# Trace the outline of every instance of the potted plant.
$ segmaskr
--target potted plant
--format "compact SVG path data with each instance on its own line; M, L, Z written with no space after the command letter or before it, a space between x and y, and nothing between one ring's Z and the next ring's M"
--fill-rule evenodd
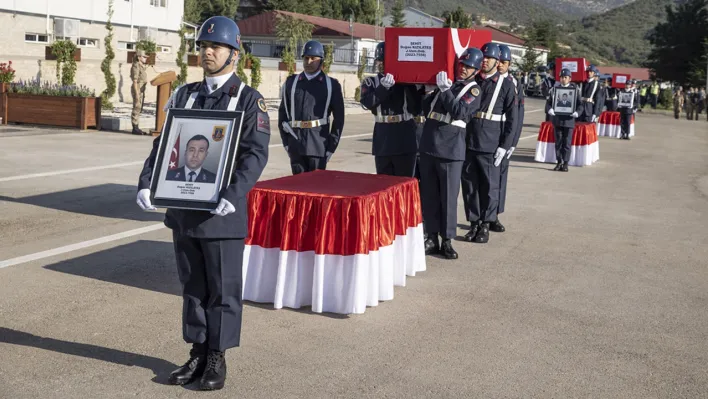
M0 63L0 93L6 92L6 86L10 83L14 81L16 71L12 67L12 62L11 60L6 63Z
M135 45L135 50L144 50L148 56L147 65L155 65L156 59L157 46L155 42L148 39L138 41ZM136 51L128 51L127 58L127 63L132 63L134 59Z

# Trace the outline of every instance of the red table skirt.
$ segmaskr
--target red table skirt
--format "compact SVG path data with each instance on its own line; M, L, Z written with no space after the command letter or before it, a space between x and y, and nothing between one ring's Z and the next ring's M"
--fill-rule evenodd
M615 125L620 126L620 112L614 111L605 111L602 112L598 121L599 124L608 125ZM634 115L632 115L630 123L634 124Z
M573 131L572 146L585 146L597 142L597 137L596 124L589 122L576 122L575 127ZM538 141L549 143L555 143L554 128L553 123L546 121L542 122L538 137Z
M599 160L599 145L596 127L596 123L584 122L576 122L571 143L571 151L569 164L573 166L588 166ZM552 163L556 162L554 127L551 122L542 122L540 129L534 158L537 162Z
M245 244L260 246L264 248L278 248L283 251L293 250L298 252L313 251L317 254L351 255L356 254L366 254L392 244L396 236L404 235L409 228L422 224L421 202L417 179L337 171L316 171L257 183L249 194L249 236Z

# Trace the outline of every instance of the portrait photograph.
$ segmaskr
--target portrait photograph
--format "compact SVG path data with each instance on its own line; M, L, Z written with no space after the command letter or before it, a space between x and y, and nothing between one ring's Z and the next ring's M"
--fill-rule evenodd
M553 108L556 115L571 115L575 111L576 97L576 90L573 88L569 88L555 87L555 93L553 101Z
M634 93L628 92L620 92L618 97L618 107L625 108L633 108Z
M159 207L202 210L214 210L220 199L219 195L222 188L230 184L230 179L233 171L235 154L240 138L242 111L223 111L180 109L173 109L168 111L160 142L151 182L151 190L154 206Z

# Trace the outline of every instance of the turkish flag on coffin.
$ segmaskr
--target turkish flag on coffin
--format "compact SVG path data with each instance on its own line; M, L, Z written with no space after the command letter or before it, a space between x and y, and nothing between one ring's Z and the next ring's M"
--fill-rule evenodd
M491 31L485 30L447 28L389 28L385 29L385 72L392 74L397 82L404 83L435 84L437 72L446 71L450 80L455 80L457 58L468 48L475 47L479 49L486 43L491 41Z
M170 158L169 165L168 169L170 170L177 169L179 164L179 155L180 141L180 137L179 134L172 150Z

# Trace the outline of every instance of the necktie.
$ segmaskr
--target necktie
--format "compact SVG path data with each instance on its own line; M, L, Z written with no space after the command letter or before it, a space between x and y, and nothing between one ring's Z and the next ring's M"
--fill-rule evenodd
M189 173L190 178L189 182L193 182L195 181L195 177L196 173L192 171L192 172Z

